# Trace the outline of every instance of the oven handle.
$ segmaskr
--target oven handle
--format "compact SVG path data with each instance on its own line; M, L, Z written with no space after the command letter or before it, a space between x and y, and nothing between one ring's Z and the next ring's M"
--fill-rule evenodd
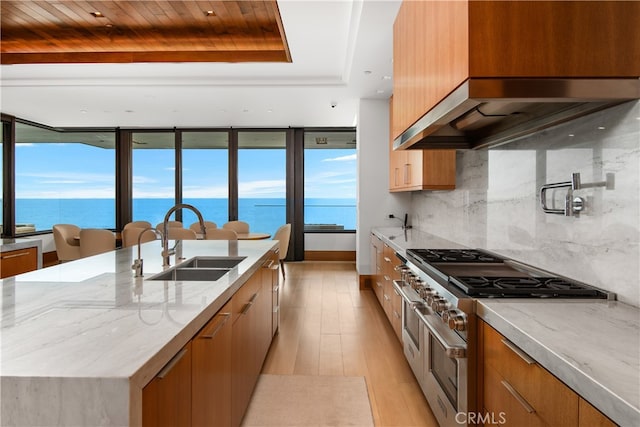
M433 326L430 320L426 318L424 314L418 308L414 308L414 310L418 316L420 318L431 335L444 347L446 356L452 359L457 359L466 358L466 345L452 344L448 343L444 337L440 334L436 327Z
M417 299L412 297L406 293L401 284L401 282L396 280L392 282L394 289L398 292L405 302L409 305L412 310L424 306L424 303L422 299Z

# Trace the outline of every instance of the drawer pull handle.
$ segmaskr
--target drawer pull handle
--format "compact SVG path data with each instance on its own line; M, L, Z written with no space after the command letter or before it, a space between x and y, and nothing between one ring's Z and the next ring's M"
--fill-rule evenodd
M391 259L389 257L385 256L384 259L385 262L391 262Z
M536 412L534 408L505 380L500 381L502 384L509 392L524 408L529 414L535 413Z
M508 348L512 351L522 359L529 365L533 365L537 362L529 356L523 351L516 346L516 345L505 339L502 339L501 342Z
M23 253L14 254L3 256L2 255L1 259L7 259L20 257L29 255L29 252L21 252Z
M385 275L383 277L385 281L390 281L391 279L389 276Z
M214 326L212 326L212 331L208 334L200 336L201 339L213 339L224 325L225 325L230 316L230 313L221 313L216 321Z
M158 373L157 377L160 379L164 379L165 377L173 368L184 356L187 352L187 348L183 348L173 359L171 359L169 363Z

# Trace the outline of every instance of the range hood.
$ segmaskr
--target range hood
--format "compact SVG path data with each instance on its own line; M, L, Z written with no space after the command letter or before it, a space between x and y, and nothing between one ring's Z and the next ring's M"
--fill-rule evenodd
M640 80L636 78L568 79L544 78L529 79L517 78L472 78L467 80L422 117L411 127L394 140L394 149L476 149L503 144L519 137L628 101L640 98Z

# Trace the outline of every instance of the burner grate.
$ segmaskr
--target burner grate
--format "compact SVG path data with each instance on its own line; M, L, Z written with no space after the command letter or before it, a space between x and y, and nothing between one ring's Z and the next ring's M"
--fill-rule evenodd
M558 277L475 277L450 277L449 281L470 296L481 297L574 297L607 298L606 294L599 290Z
M466 263L502 263L503 259L497 257L477 249L408 249L406 253L412 255L416 258L428 263L445 263L449 262Z

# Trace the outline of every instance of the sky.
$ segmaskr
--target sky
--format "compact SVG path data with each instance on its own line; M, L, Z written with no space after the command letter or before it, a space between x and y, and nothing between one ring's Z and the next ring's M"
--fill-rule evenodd
M16 145L16 198L115 198L114 167L114 151L83 144L71 143L28 143ZM356 198L356 149L307 149L305 153L305 198ZM239 198L285 198L285 149L239 149ZM183 153L183 198L228 198L228 173L227 150L207 150L185 149ZM133 184L134 198L174 198L174 151L166 149L139 149L133 151Z

